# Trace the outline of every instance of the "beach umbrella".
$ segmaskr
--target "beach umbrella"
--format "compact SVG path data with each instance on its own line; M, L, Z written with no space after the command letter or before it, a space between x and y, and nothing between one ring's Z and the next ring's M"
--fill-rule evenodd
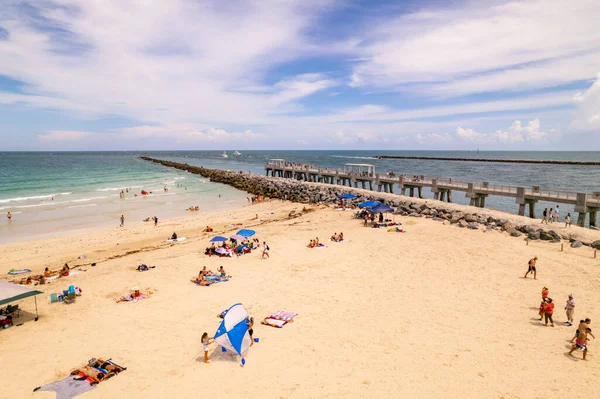
M338 196L338 199L353 199L357 198L357 196L349 193L345 193L345 194Z
M248 313L242 304L238 303L230 307L226 312L214 336L214 341L223 348L234 352L242 356L251 345L251 339L248 330Z
M238 234L235 235L230 237L231 240L242 241L244 241L245 237L240 235L236 235Z
M255 235L257 233L253 230L247 229L241 229L235 234L245 237L251 237Z
M373 201L367 201L358 205L359 208L371 208L376 206L380 204L379 202Z
M388 206L389 205L381 204L381 203L369 209L370 212L377 213L387 213L394 212L394 209Z
M215 236L208 242L222 242L227 241L229 240L225 237L221 236Z

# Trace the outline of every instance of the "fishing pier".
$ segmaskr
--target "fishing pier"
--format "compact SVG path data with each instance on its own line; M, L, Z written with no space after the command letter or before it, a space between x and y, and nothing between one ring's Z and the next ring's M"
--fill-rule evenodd
M430 188L436 200L452 202L453 192L466 192L465 196L470 199L470 205L484 208L486 199L490 196L501 196L515 198L515 203L519 206L517 214L524 216L527 211L529 217L536 218L535 204L540 201L573 205L578 214L576 224L583 227L589 213L589 226L597 226L597 213L600 209L600 192L586 193L542 189L538 186L517 186L498 184L487 182L468 182L450 178L427 176L412 176L396 175L392 172L384 173L376 173L374 165L364 164L346 164L343 169L334 169L324 168L287 162L282 159L273 159L265 164L266 175L306 181L340 185L380 192L395 193L395 187L399 189L399 194L423 198L423 188Z

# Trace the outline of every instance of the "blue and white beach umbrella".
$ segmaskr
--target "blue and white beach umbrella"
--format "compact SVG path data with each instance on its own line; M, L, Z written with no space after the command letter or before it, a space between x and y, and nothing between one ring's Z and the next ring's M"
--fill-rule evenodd
M239 230L236 234L245 237L251 237L255 235L257 233L253 230L247 229L241 229L243 230Z
M227 311L214 337L216 343L226 349L234 352L239 355L243 355L251 345L251 339L248 330L247 320L249 316L248 313L242 304L238 303L230 307Z

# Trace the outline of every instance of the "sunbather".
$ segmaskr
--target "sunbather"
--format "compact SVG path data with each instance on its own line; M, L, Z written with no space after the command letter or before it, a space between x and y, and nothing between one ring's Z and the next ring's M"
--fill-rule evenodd
M225 271L223 267L224 266L220 266L220 268L218 270L219 274L221 278L230 277L232 276L227 276Z
M89 379L91 385L97 384L105 378L106 374L95 368L90 366L84 366L72 371L70 375L82 375L84 376L76 379Z
M338 237L337 233L338 232L334 233L335 234L331 236L331 241L337 242L339 239L339 235Z
M56 271L52 271L47 267L46 266L44 273L44 277L51 277L57 274L57 272Z
M203 286L208 286L214 283L211 281L206 280L205 275L201 272L200 272L197 278L190 280L194 283Z
M69 267L67 263L65 263L65 264L61 270L59 276L60 277L65 277L69 276L70 267Z
M105 370L110 373L118 373L126 369L113 363L109 361L107 361L100 359L91 359L89 363L88 361L88 366Z
M122 296L116 301L117 303L122 302L126 302L137 301L143 295L137 287L133 287L131 291L133 291L129 294L130 295Z
M309 245L308 243L307 247L312 248L316 247L315 246L314 240L311 239Z
M206 226L206 228L202 231L205 232L213 232L213 230L210 226Z

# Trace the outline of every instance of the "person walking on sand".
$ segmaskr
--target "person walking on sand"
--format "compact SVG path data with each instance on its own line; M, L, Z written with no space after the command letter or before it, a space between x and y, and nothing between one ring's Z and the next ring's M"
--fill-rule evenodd
M124 227L124 222L125 220L124 215L121 215L120 220L120 227Z
M541 223L543 224L544 223L548 224L548 217L547 219L548 214L548 210L546 207L543 212L543 218Z
M583 360L586 360L587 351L588 351L587 345L587 341L590 339L586 337L589 333L591 336L591 331L592 331L588 326L587 328L581 332L580 333L578 339L577 337L575 343L572 347L569 353L571 356L574 350L578 349L582 350L583 354Z
M154 217L154 226L157 226L158 220L158 219L155 215Z
M554 220L555 222L559 222L560 221L559 206L557 203L555 210L554 208L553 216L554 214Z
M572 294L569 294L568 299L566 302L565 308L567 317L567 322L565 323L569 326L572 326L573 319L575 306L575 301Z
M12 215L10 211L7 213L7 217L8 221L11 221L12 217Z
M206 363L210 363L210 361L208 355L209 346L213 341L214 343L214 339L209 338L207 332L204 332L202 336L202 342L204 354L204 362Z
M550 208L548 212L548 215L547 224L553 222L553 208Z
M571 223L571 214L569 213L568 212L565 218L565 227L570 227Z
M550 321L551 325L551 327L554 327L553 319L552 317L554 308L554 304L552 299L550 298L549 297L544 305L544 312L545 326L548 326L548 321Z
M571 343L573 343L579 336L581 332L582 331L586 331L584 330L590 326L591 320L588 318L584 319L586 320L581 320L575 333L575 336L571 339ZM594 338L595 340L595 336L592 335L594 334L589 334Z
M537 256L536 256L530 260L528 264L528 270L524 276L526 279L529 273L533 273L534 279L535 281L537 273L536 268Z
M261 258L264 258L266 256L268 258L270 258L269 253L269 246L265 243L267 242L263 242L263 250Z

